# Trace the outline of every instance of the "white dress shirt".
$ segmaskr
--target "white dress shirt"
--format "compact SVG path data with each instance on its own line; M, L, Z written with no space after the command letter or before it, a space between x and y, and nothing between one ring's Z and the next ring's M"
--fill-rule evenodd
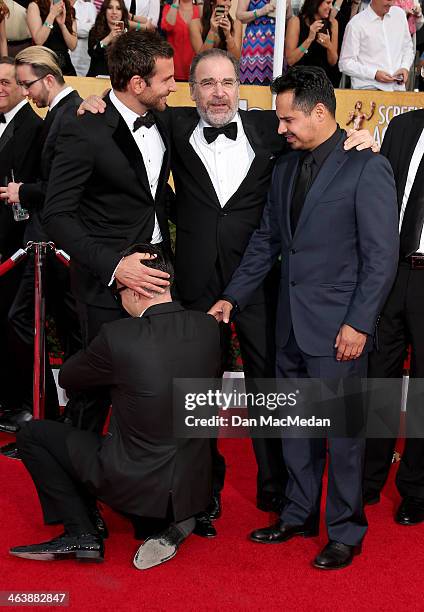
M371 4L368 8L354 16L348 23L344 36L339 62L339 70L351 77L353 89L377 89L387 91L405 91L405 84L391 83L381 83L375 80L375 75L378 70L382 70L392 75L398 70L402 68L409 70L414 60L414 54L413 45L404 9L393 5L382 20L374 11Z
M136 0L136 5L135 16L144 16L151 20L153 24L157 27L158 23L159 16L160 10L160 0ZM131 0L124 0L124 1L126 7L130 12Z
M49 105L49 111L51 111L59 102L73 91L73 87L67 86L57 94Z
M139 128L136 132L133 132L133 127L135 120L139 117L136 113L127 107L120 101L112 90L110 94L110 99L126 123L141 153L146 170L150 188L153 199L155 198L165 150L165 146L156 125L149 128L143 127ZM162 242L162 238L158 221L155 212L155 225L151 241L152 244Z
M210 177L221 207L223 207L237 190L247 174L255 155L244 131L242 122L238 113L233 120L237 125L237 137L235 141L229 139L221 133L215 141L209 144L205 139L203 133L203 127L211 127L201 118L189 140L190 144L203 163Z
M419 165L424 154L424 130L423 130L413 153L409 167L401 208L399 222L399 231L400 233L410 193L417 173ZM424 229L422 230L418 252L424 254Z
M76 49L70 52L71 60L78 76L86 76L90 63L90 58L88 54L88 35L95 22L97 14L96 8L92 2L84 0L76 0L74 4L77 26L77 37L78 37Z
M12 109L6 113L4 113L4 115L6 122L4 123L0 123L0 139L8 125L23 106L29 102L25 99L20 102ZM1 175L1 170L0 173Z

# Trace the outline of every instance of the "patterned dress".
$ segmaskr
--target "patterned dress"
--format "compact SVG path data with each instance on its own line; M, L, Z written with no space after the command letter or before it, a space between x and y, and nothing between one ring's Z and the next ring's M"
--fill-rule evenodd
M271 83L273 76L273 63L275 32L275 20L273 17L263 16L251 22L247 25L243 41L240 67L241 83L245 84L268 85ZM251 0L247 10L252 11L260 9L267 3L266 0Z

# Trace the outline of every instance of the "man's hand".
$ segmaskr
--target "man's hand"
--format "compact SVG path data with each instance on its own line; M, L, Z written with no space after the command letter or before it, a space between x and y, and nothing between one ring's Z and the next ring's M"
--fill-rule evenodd
M337 349L337 353L336 357L337 361L346 361L359 358L361 355L367 339L367 334L358 331L346 324L343 324L336 338L335 347Z
M19 189L22 183L17 183L11 182L5 187L0 187L0 199L5 201L5 203L11 205L19 202Z
M393 74L393 78L396 80L395 77L399 77L400 76L402 77L402 81L396 81L398 82L401 84L406 84L408 79L409 73L407 69L402 68L398 70Z
M365 129L361 130L355 130L351 129L347 131L348 137L344 144L344 149L349 150L355 147L358 151L366 149L371 148L373 152L379 152L380 148L368 130Z
M378 70L375 75L375 80L382 83L393 83L395 79L394 80L393 76L386 72L381 70Z
M225 300L220 300L214 304L208 312L208 314L212 315L219 322L229 323L231 310L233 309L233 305L229 302Z
M117 267L114 278L127 287L133 289L145 297L151 298L155 295L148 291L150 290L158 293L163 293L170 284L168 280L170 276L168 273L148 267L142 264L140 260L153 259L157 256L144 253L133 253L133 254L123 258Z
M101 113L100 114L104 113L106 106L105 101L100 97L96 95L92 95L82 101L77 111L77 115L81 116L87 111L93 114Z

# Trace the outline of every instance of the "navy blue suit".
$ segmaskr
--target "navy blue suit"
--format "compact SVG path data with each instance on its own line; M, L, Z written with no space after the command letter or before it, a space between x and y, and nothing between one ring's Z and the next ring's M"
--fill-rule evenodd
M343 134L322 166L306 197L294 235L290 223L290 208L301 152L294 152L281 158L274 169L273 179L260 227L252 236L241 263L225 292L242 308L280 254L282 262L276 333L277 355L276 376L285 377L341 378L366 376L367 353L372 347L372 338L378 316L392 285L396 271L398 256L397 206L395 185L390 165L384 158L369 151L343 150ZM367 529L362 507L361 486L364 440L346 438L329 440L330 461L327 506L327 526L330 539L354 546L361 541ZM284 440L283 451L290 475L286 493L288 502L282 513L282 520L291 525L318 520L322 477L325 464L326 440L294 440ZM343 323L369 335L362 357L353 361L338 362L335 358L335 339Z

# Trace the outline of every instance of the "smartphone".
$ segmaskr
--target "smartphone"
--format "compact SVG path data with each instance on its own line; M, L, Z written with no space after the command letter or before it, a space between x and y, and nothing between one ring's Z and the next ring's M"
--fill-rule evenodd
M115 26L122 32L124 31L124 25L125 27L124 21L119 21L121 20L114 22Z
M397 75L393 77L395 81L400 82L398 83L403 83L403 76L401 75Z
M53 4L57 4L58 3L62 1L60 0L53 0Z
M217 18L221 18L224 17L225 11L225 7L220 5L217 5L215 9L215 14Z
M323 19L323 26L319 32L317 33L320 34L320 33L330 35L331 31L331 23L329 19Z

